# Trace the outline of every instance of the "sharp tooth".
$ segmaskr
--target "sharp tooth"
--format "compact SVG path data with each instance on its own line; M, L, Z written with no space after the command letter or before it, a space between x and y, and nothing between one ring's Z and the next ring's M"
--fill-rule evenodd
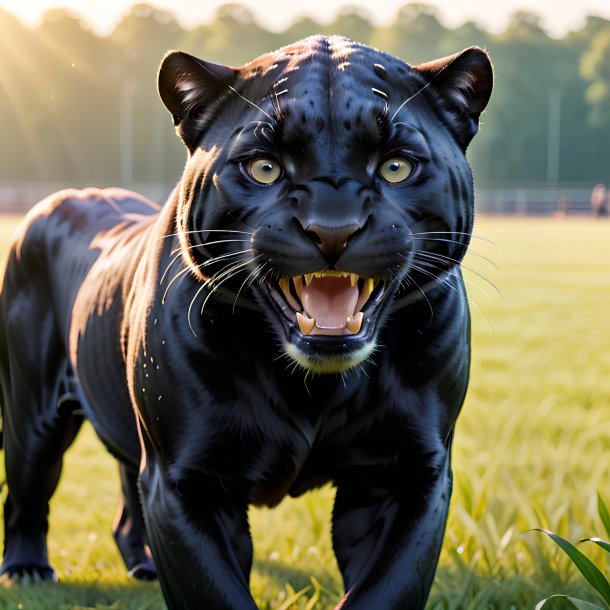
M311 283L314 277L314 274L305 274L304 277L306 285L309 286Z
M346 320L346 328L353 334L357 334L360 330L362 325L363 319L363 312L359 312L354 316L348 316Z
M350 279L352 287L356 285L358 281L359 277L358 275L354 274L349 274Z
M315 320L307 317L303 315L299 312L297 312L297 319L299 327L303 335L307 335L310 334L315 325Z
M369 278L364 281L363 287L360 293L360 300L362 300L362 305L367 301L373 291L375 282L372 278Z
M356 311L360 311L362 309L372 293L375 285L375 280L369 278L364 280L364 284L359 296L355 309Z
M300 300L301 299L302 300L303 281L301 276L296 276L292 278L292 279L294 283L296 292Z
M280 289L285 293L283 294L288 294L290 293L289 280L285 278L281 278L278 282Z

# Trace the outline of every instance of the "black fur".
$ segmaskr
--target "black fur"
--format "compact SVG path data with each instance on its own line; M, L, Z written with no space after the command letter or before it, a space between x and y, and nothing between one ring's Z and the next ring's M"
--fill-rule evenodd
M63 453L74 438L84 414L121 465L124 501L114 531L128 568L139 578L159 577L169 609L255 609L248 587L252 550L246 515L249 503L270 505L330 481L337 488L332 538L347 593L339 607L352 610L423 608L434 576L451 494L450 448L454 425L467 388L470 355L468 306L458 265L468 245L473 219L473 182L464 154L491 92L492 76L488 55L476 47L417 69L385 54L342 38L314 37L264 56L236 70L173 52L164 59L159 76L160 93L190 153L183 179L162 209L136 194L120 190L63 191L38 204L27 217L10 251L0 302L0 374L8 486L3 572L16 577L27 573L52 578L46 548L48 502L59 477ZM372 279L385 290L367 307L361 331L339 335L303 334L292 310L281 298L280 280L326 270L336 270ZM260 184L249 173L249 162L258 156L274 160L282 171L276 183ZM414 171L398 185L382 179L378 169L389 157L409 159ZM144 525L134 488L138 470Z

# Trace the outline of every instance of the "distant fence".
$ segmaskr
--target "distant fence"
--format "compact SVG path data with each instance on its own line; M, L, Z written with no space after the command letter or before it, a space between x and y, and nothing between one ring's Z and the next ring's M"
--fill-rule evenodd
M509 187L476 189L476 207L479 212L492 214L527 215L549 216L556 213L574 215L591 214L590 196L593 185L566 185L536 186L519 188ZM22 183L0 184L0 213L24 213L42 198L69 185L56 183L35 183ZM162 202L166 200L174 185L165 183L141 183L132 185L128 188L141 193L155 201ZM85 185L71 185L79 187Z
M482 212L492 214L529 215L545 216L557 214L580 215L591 213L591 193L594 185L558 185L535 186L518 188L512 187L501 187L477 189L475 197L477 209Z

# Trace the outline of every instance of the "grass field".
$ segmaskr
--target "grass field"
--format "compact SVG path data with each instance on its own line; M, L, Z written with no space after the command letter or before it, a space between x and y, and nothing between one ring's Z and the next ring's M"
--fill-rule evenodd
M552 541L529 529L544 526L572 540L603 533L596 511L596 491L610 498L610 223L581 219L478 219L476 234L495 243L475 238L465 271L473 307L473 368L469 394L457 427L454 454L455 489L442 557L428 608L441 610L532 609L538 600L552 593L567 592L592 600L584 584ZM50 556L62 583L58 585L34 585L0 589L0 609L80 609L149 610L165 608L157 585L137 584L126 577L109 531L118 499L116 467L87 427L67 456L62 482L51 506ZM256 509L251 515L256 554L251 586L261 609L331 610L341 595L341 582L329 543L329 517L334 493L328 488L285 503L273 511ZM591 547L584 550L605 570L601 550ZM0 240L10 230L13 220L0 222ZM482 274L500 288L502 296L475 272ZM494 260L497 270L476 253Z

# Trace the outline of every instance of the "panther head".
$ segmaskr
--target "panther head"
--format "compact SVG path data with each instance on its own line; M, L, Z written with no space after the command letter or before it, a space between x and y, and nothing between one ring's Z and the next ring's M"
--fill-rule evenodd
M479 116L487 104L492 88L492 68L486 52L475 47L427 64L411 66L390 55L344 38L314 36L258 58L238 69L205 62L181 52L170 52L163 60L159 74L159 92L190 154L183 179L178 223L185 257L200 279L212 287L234 283L234 292L253 294L281 340L284 353L307 370L323 373L345 371L364 361L375 349L378 335L396 299L419 294L461 260L468 245L473 221L473 184L465 150L478 129Z

